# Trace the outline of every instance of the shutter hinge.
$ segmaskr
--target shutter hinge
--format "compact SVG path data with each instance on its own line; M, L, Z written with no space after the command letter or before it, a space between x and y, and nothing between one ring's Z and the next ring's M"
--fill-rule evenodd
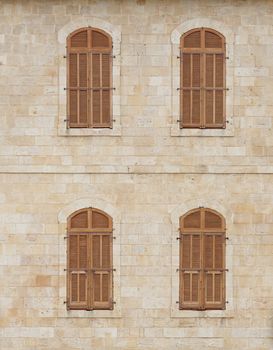
M205 207L204 206L200 206L197 208L201 209Z
M180 59L181 57L182 56L177 56L177 59Z
M229 301L225 301L226 304L229 304Z
M176 240L179 240L183 237L176 237Z
M64 240L69 238L68 237L68 236L64 236Z
M178 120L176 121L180 123L181 121L182 120Z
M178 91L182 89L179 87L175 89Z
M176 304L179 304L179 301L176 301Z
M225 240L229 240L229 237L225 237Z
M227 56L224 58L228 60L230 58Z
M67 271L66 267L64 270L63 268L63 271Z
M224 90L229 91L230 89L229 88L225 88Z
M64 88L64 91L68 90L65 86Z
M62 57L66 59L68 57L65 55Z
M112 239L116 239L116 236L113 236Z
M115 59L117 57L115 55L111 55L111 57Z

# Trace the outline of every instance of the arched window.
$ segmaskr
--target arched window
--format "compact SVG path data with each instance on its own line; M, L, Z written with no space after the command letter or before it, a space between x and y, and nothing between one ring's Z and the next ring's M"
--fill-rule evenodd
M91 28L82 28L70 34L67 40L67 53L68 63L67 86L68 93L67 124L70 128L112 128L112 108L111 104L112 88L112 39L108 34L101 30L89 27Z
M225 90L225 41L224 36L214 30L207 28L197 28L189 31L181 36L180 45L180 58L181 62L180 85L180 128L225 128Z
M213 210L206 208L199 208L190 211L180 218L180 292L179 303L180 309L204 310L209 309L225 309L225 220L220 214Z
M67 262L67 309L87 310L102 309L113 309L112 290L112 276L113 272L112 261L112 233L113 229L112 224L112 218L101 210L90 208L77 211L68 218L68 251Z

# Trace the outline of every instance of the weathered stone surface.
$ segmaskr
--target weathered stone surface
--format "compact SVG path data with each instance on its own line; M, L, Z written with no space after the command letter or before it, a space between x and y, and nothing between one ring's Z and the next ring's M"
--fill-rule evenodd
M272 27L273 3L269 1L177 1L173 0L121 1L69 0L37 1L3 0L0 5L0 113L1 117L0 180L1 227L0 238L0 349L7 350L138 349L204 349L250 349L269 350L273 348L272 323L273 297L273 211L273 135L272 130L273 102L273 32ZM229 303L226 312L185 312L177 310L178 284L176 269L179 263L177 233L179 215L197 206L208 206L221 212L226 217L229 240L227 250L227 292ZM115 58L113 71L116 88L113 98L113 109L118 121L111 131L78 131L69 137L64 126L66 97L63 89L66 82L65 39L68 32L85 25L101 26L113 36ZM84 206L96 206L113 216L116 239L114 243L115 283L114 295L117 302L114 312L67 312L63 303L66 295L65 275L66 259L66 216ZM181 31L192 26L211 26L226 35L229 58L227 62L227 117L231 121L226 130L199 130L180 132L176 121L179 110L179 95L177 91L179 67L177 56Z

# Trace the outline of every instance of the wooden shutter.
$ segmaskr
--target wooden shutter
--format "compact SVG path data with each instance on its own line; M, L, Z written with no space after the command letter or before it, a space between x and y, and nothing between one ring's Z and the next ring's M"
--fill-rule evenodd
M207 28L193 29L181 37L181 67L180 88L181 92L180 97L181 115L180 122L180 126L184 128L221 128L225 127L225 44L224 39L219 33Z
M113 282L112 249L112 220L107 214L97 209L91 208L78 211L71 216L68 221L68 256L67 260L68 264L67 275L67 305L68 309L83 309L87 310L100 309L113 309L113 290L112 286Z
M88 127L89 110L88 109L88 73L89 69L88 56L88 29L83 29L74 33L68 42L68 74L67 78L68 84L67 88L68 92L68 123L69 127Z
M72 128L79 128L88 127L93 128L112 127L112 42L110 37L104 32L100 30L92 28L83 28L71 34L68 39L68 75L67 79L68 83L68 126Z
M187 309L201 309L201 250L201 234L181 234L181 246L180 281L181 285L180 302L180 308Z
M92 237L92 292L93 306L97 309L110 309L113 307L112 300L112 260L111 256L112 246L112 239L109 234L93 234Z
M88 238L87 234L72 233L74 234L69 235L68 246L69 256L68 261L69 265L68 272L68 298L69 308L74 309L88 309Z
M224 219L216 212L207 208L200 208L191 211L182 217L180 219L180 286L179 303L180 309L192 309L196 310L215 309L225 309L225 244Z
M225 307L225 281L224 250L225 242L223 234L216 234L208 233L204 235L204 254L203 252L204 258L204 309L221 309Z

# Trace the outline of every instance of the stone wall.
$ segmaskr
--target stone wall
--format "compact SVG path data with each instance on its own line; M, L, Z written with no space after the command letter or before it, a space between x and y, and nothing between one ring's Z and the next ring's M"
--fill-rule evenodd
M30 350L115 349L122 350L145 349L240 349L270 350L273 346L273 236L272 232L273 164L272 160L273 78L273 3L269 1L178 1L174 0L120 1L55 0L49 1L2 0L0 6L0 116L1 120L0 175L1 230L0 237L0 301L1 309L0 332L0 348ZM114 113L117 118L112 131L74 134L64 128L65 108L65 58L64 35L72 27L90 25L104 27L114 38L116 89L114 93ZM74 210L93 205L113 215L116 239L114 243L115 283L115 309L113 313L88 312L81 315L65 311L65 218ZM222 312L187 313L177 310L178 290L176 269L178 264L177 217L198 206L207 206L220 212L226 217L229 240L227 246L227 310ZM227 118L230 122L225 130L189 132L179 130L176 120L179 110L177 40L184 29L191 26L208 26L221 31L227 39L227 86Z

